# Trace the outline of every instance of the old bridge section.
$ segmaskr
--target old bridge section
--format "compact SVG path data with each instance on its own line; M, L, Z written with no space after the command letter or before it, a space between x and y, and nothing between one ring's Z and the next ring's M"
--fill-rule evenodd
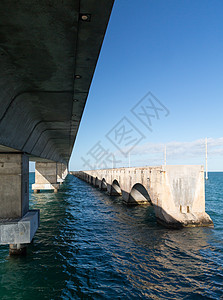
M122 195L124 201L128 204L150 204L154 206L156 216L158 221L167 226L172 227L197 226L213 226L212 221L205 211L204 171L202 166L161 166L157 167L127 168L96 170L92 170L81 172L74 172L75 176L105 191L112 195Z

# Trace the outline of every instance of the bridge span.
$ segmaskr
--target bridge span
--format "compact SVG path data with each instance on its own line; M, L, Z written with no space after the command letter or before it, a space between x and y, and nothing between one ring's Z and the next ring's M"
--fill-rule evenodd
M30 243L39 225L39 211L29 210L29 160L36 162L36 178L33 188L36 193L41 189L58 191L60 185L67 173L67 168L82 116L96 65L107 27L114 0L68 0L64 1L52 0L48 1L28 0L0 1L0 128L0 244L10 244L11 254L22 253L28 243Z
M102 190L106 191L111 195L122 195L123 201L130 205L143 204L153 205L157 219L157 221L168 227L180 228L181 227L208 226L213 226L213 222L209 216L205 211L205 197L204 170L203 166L195 165L181 165L173 166L144 167L121 168L113 169L91 170L86 171L72 172L75 176Z

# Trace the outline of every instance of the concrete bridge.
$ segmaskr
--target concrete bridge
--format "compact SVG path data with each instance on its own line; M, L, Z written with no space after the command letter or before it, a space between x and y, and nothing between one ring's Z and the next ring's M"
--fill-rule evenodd
M209 216L205 211L205 198L204 175L203 167L194 165L188 166L169 166L147 167L94 170L75 172L71 172L77 177L85 181L102 190L106 191L111 195L122 195L124 201L129 205L144 204L153 205L157 219L161 223L166 226L177 228L182 227L205 226L213 226L213 222Z
M0 1L0 163L0 244L10 244L11 253L18 253L22 252L26 244L30 243L39 225L39 211L29 211L29 160L36 162L36 180L33 186L35 192L52 189L56 192L67 174L67 167L78 130L96 65L114 1L110 0L70 0L62 1L52 0L48 1L28 0Z

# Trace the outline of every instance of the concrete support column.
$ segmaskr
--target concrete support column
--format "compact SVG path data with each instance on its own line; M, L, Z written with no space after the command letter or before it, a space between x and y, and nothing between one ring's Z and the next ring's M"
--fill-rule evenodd
M57 181L57 163L55 162L36 162L35 175L35 184L32 185L32 188L34 191L35 194L41 190L54 190L54 192L57 192L60 184Z
M63 176L62 172L63 174L62 169L62 163L57 163L57 182L60 184L62 184L64 180L63 177Z
M1 154L0 152L0 220L16 219L20 219L23 215L27 213L29 209L29 160L27 156L23 154L18 153L11 153Z
M213 226L213 222L210 217L205 211L205 201L204 178L204 173L203 166L196 165L190 166L182 165L184 166L162 166L160 170L156 169L152 170L150 178L148 180L148 184L152 202L153 203L157 219L160 223L168 227L173 227L177 228L184 227L207 226Z
M67 165L63 164L62 165L62 179L65 180L65 179L68 174L68 169Z
M10 249L14 249L18 254L25 251L26 244L30 243L39 225L39 210L29 210L29 157L22 153L0 153L0 244L11 244ZM9 250L11 254L13 251Z
M61 184L63 183L68 173L68 170L66 165L62 163L57 163L57 182Z

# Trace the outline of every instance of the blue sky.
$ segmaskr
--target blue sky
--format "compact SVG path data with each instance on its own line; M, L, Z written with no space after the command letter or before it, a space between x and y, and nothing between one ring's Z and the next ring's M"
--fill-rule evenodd
M209 137L209 170L223 170L223 135L222 131L223 95L223 23L222 18L223 0L140 0L136 1L118 0L115 3L93 80L71 159L70 164L70 170L89 169L88 165L99 167L103 161L107 160L108 167L128 166L130 149L130 161L132 166L153 165L159 165L163 163L163 147L167 144L167 164L204 164L204 137ZM152 103L160 109L158 118L152 116L152 131L133 114L131 110L145 96L150 91L153 96L145 100L152 99ZM121 125L137 129L131 139L137 138L137 133L143 137L134 147L126 150L122 143L111 136ZM94 152L98 146L98 153ZM107 137L110 132L110 141ZM113 152L113 156L108 155ZM84 163L83 159L89 163Z

